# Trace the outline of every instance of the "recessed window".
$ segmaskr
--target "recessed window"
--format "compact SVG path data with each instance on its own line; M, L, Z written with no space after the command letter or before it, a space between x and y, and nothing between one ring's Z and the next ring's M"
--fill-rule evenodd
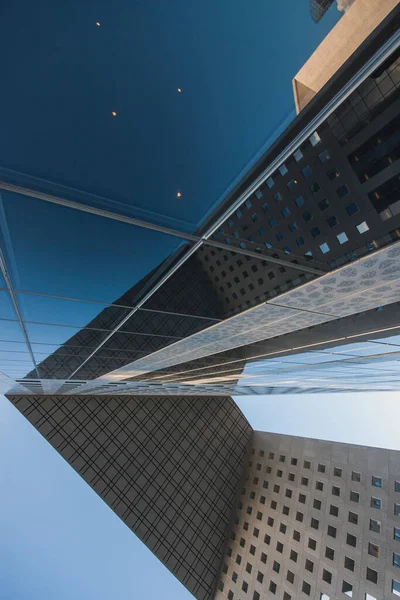
M263 484L263 488L266 489L268 488L268 481L264 480Z
M293 539L298 542L300 542L301 536L300 532L296 530L294 530L293 533Z
M398 553L393 553L393 566L400 567L400 554Z
M312 539L314 538L309 538L308 543L308 547L313 550L316 550L316 544L317 546L316 540Z
M238 554L237 554L236 558L236 562L239 566L241 563L242 557Z
M396 492L400 492L400 481L395 481L394 484L394 491Z
M280 455L279 460L281 462L285 462L285 457L284 455Z
M332 486L332 495L339 497L340 495L340 487L336 486Z
M313 238L315 238L322 234L321 233L320 229L317 227L313 227L310 232Z
M380 554L380 551L379 546L370 542L368 544L368 554L376 558L379 558Z
M327 219L327 224L328 224L330 228L332 228L338 225L339 222L338 221L336 217L337 216L332 216Z
M344 568L354 572L355 566L355 562L352 558L345 556L344 561Z
M313 572L314 568L314 562L308 559L306 559L305 564L305 569L311 572Z
M280 489L280 486L276 484L275 484L273 488L273 490L275 493L279 493Z
M333 475L336 477L341 477L342 475L342 469L337 467L334 467L333 471Z
M258 528L254 528L253 531L253 536L257 538L259 537L259 530Z
M307 469L310 469L311 467L311 462L307 460L304 460L303 467Z
M330 515L337 517L338 517L339 512L339 508L338 507L334 505L330 505Z
M296 162L298 162L303 158L303 154L299 148L293 153L293 156Z
M305 202L303 197L302 196L298 196L295 200L295 204L299 207L303 206Z
M279 529L281 533L285 534L287 529L287 526L285 524L281 523L280 525L280 529Z
M307 582L303 581L302 586L302 590L306 595L310 596L311 590L311 585Z
M328 151L328 150L324 149L319 155L319 159L322 164L325 164L331 157L331 156Z
M360 482L361 480L361 474L358 472L356 472L352 471L351 477L352 481Z
M353 524L357 525L358 523L358 516L356 513L349 511L348 517L348 521Z
M349 546L356 547L357 542L357 538L354 535L347 533L346 538L346 542Z
M267 563L267 553L266 555L263 551L261 554L261 562L265 564Z
M293 222L289 224L288 227L291 232L295 232L298 228L296 222Z
M304 514L299 511L297 511L296 514L296 520L300 522L303 522Z
M346 209L346 210L350 217L358 212L359 212L359 208L357 204L354 202L353 202L347 206Z
M331 560L334 560L335 551L331 548L330 547L326 547L325 552L325 557Z
M332 573L328 571L325 569L323 569L322 579L326 582L326 583L331 584L332 580Z
M350 491L350 500L353 502L359 503L360 495L359 493L354 491Z
M283 217L288 217L286 216L290 215L290 211L288 207L286 207L281 210L281 213Z
M283 200L283 198L280 192L276 192L273 196L274 199L276 203L277 203Z
M269 221L270 226L273 227L277 226L277 222L278 223L276 218L274 217L272 217Z
M318 134L316 130L309 138L309 140L311 144L313 147L317 145L321 140L320 136Z
M257 581L261 583L263 582L264 576L262 572L258 571L257 576Z
M336 236L339 243L342 244L346 243L348 240L348 238L345 232L342 232Z
M370 524L369 529L374 532L376 533L380 533L381 529L381 522L377 520L371 519L370 520Z
M243 547L245 546L245 540L246 539L242 538L240 540L240 546Z
M253 596L253 600L260 600L260 594L256 591L254 591Z
M362 234L368 231L369 230L369 226L367 225L366 221L364 221L355 227L357 228L357 229L360 234Z
M330 205L329 201L326 199L324 199L318 202L318 206L321 211L322 212L328 209Z
M327 174L328 178L332 181L338 177L339 176L339 172L337 168L335 167L334 167L328 171Z
M301 236L300 238L297 238L296 241L297 246L300 247L304 245L304 240Z
M319 520L315 519L316 518L311 518L311 527L317 530L318 530L319 526Z
M224 587L224 584L221 580L218 585L219 590L222 591L223 591Z
M378 572L368 567L367 566L366 575L366 579L371 582L375 584L379 583L378 582Z
M271 189L273 187L274 183L274 181L272 177L269 177L266 181L266 183L269 189Z
M282 511L284 515L289 515L290 510L288 506L286 505L284 505Z
M251 545L250 548L250 554L255 555L256 547L253 545Z
M330 250L330 248L327 243L324 243L320 245L319 248L323 255L329 252Z
M371 497L371 507L380 510L381 508L381 499L373 497Z
M336 528L330 525L328 525L327 532L328 535L334 538L336 538L337 530Z
M303 504L307 503L306 502L306 498L305 494L300 493L299 496L299 502Z
M293 550L291 550L290 553L290 558L293 562L297 562L298 554L298 553Z
M252 569L252 565L249 563L247 563L246 567L246 571L249 573L251 573Z
M310 189L311 193L315 195L316 194L321 190L320 186L318 182L314 182L314 183L310 185Z
M364 600L377 600L377 598L376 598L370 594L369 593L365 593L365 595Z
M283 549L284 547L282 543L281 542L277 542L276 549L278 552L283 553Z
M264 203L262 207L262 210L266 213L269 209L269 207L267 203Z
M395 526L394 531L394 539L398 541L400 541L400 528L396 528Z
M262 495L260 496L260 500L259 500L261 504L265 504L266 500L266 497Z
M323 491L323 482L319 481L317 481L316 484L316 490L321 491Z
M349 583L345 581L343 581L342 588L342 593L343 593L348 596L351 597L353 596L353 586Z
M285 164L286 163L282 163L282 165L280 165L279 170L279 171L281 174L283 176L288 173L288 170Z
M291 179L287 184L287 189L288 187L289 191L294 192L296 191L298 183L298 181L294 179Z
M303 214L303 218L305 222L309 222L312 218L312 213L311 215L310 211L305 211Z
M380 488L382 488L382 478L374 476L372 476L372 486Z
M288 489L286 489L285 496L289 498L293 497L292 496L292 490Z
M247 592L248 588L248 583L245 581L243 581L242 586L242 590L245 592Z
M318 509L316 510L321 510L321 508L322 504L320 500L316 499L314 499L313 504L313 508Z
M257 189L259 190L256 190L255 194L257 198L257 199L261 199L263 195L262 191L260 190L262 189Z
M287 576L286 578L289 582L293 584L294 582L295 577L294 573L289 570L287 572Z
M273 566L273 570L278 573L280 572L280 563L279 563L276 561L274 561Z
M270 474L272 471L271 465L270 467L269 465L266 469L266 473Z
M272 517L268 517L267 522L268 525L272 527L274 523L274 519Z
M271 591L274 595L276 592L277 588L277 584L272 581L271 580L269 587L269 591Z
M330 600L330 598L327 594L323 593L320 593L320 597L319 600Z
M307 165L302 169L302 173L303 175L306 179L310 177L312 173L312 170L310 166L308 165Z
M336 191L339 198L342 198L349 194L349 188L345 184L341 186L336 190Z
M270 545L271 537L267 534L265 534L264 539L264 543L267 543L265 544Z
M395 595L400 596L400 582L396 581L397 580L392 580L392 593Z
M288 477L289 481L293 481L291 482L295 481L295 474L293 473L289 473Z
M228 600L233 600L234 598L234 594L232 590L229 590L228 595Z
M396 516L400 516L400 504L395 503L394 506L394 515Z

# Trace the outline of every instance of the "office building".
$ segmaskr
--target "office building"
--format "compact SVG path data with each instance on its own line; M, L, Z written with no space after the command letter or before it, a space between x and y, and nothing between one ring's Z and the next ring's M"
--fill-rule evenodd
M317 23L320 21L335 0L310 0L309 8L311 16L314 22Z

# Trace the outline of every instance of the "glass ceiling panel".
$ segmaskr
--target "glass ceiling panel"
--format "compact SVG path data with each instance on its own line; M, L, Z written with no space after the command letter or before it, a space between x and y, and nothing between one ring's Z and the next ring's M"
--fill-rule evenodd
M10 296L7 291L0 291L0 319L5 320L5 319L10 320L17 320Z

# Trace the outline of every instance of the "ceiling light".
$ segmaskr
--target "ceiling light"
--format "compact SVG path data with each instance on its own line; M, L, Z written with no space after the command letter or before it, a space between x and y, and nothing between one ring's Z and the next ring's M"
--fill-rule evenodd
M100 22L96 22L96 26L100 27L101 25L101 23Z
M115 116L113 117L117 116L117 112L113 111L112 112L112 116Z
M182 194L179 190L176 195L177 198L179 198L183 195Z
M177 88L178 93L181 93L182 91L182 89L181 88Z

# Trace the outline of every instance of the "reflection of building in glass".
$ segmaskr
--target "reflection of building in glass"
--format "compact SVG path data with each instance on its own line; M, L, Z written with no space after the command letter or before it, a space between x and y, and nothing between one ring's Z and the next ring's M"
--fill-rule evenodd
M331 5L335 0L310 0L309 7L311 16L314 22L318 23L327 11Z

